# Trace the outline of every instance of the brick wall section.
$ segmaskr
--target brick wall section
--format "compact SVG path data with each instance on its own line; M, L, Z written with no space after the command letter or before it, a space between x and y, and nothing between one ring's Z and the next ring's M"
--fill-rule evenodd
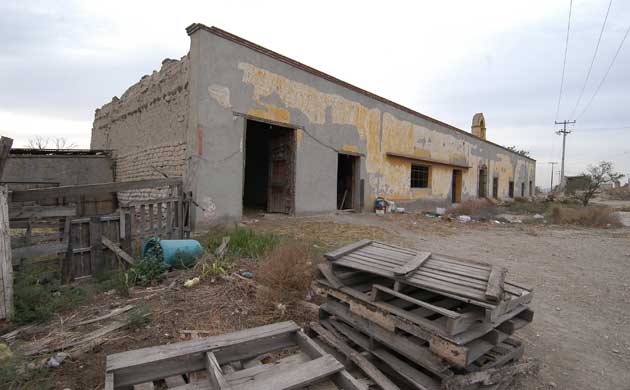
M131 153L117 157L115 161L115 175L116 181L125 181L140 180L150 178L160 178L164 177L161 173L165 174L169 177L184 176L186 172L186 143L180 143L178 144L167 144L150 147L137 152ZM142 190L122 192L118 194L118 199L121 204L125 205L131 202L170 196L166 189L149 189Z

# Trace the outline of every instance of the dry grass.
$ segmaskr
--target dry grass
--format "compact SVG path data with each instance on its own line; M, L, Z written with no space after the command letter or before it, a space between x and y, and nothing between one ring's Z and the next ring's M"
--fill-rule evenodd
M301 300L305 298L309 292L311 283L316 273L316 262L308 246L304 243L289 241L278 246L269 252L260 263L257 278L262 284L269 288L272 295L275 295L277 300L288 301L295 299Z
M614 210L606 207L602 207L592 206L594 207L574 208L555 207L551 210L550 219L551 223L556 224L567 224L594 227L621 227L621 224L617 216L613 214Z
M620 188L617 188L608 190L604 192L606 196L608 199L617 200L630 200L630 188L628 187L624 187Z
M465 201L456 206L449 209L448 212L449 214L458 215L466 215L476 217L489 217L495 215L497 212L497 207L487 199L476 199L472 200Z

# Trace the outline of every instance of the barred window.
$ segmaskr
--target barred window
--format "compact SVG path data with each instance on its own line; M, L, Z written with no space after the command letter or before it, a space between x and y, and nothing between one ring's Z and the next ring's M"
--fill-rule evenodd
M429 167L425 166L413 165L411 167L411 188L427 188L429 185Z

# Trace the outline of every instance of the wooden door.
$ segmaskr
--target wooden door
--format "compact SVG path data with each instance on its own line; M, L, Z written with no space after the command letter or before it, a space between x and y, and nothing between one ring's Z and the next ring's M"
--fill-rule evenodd
M291 214L294 210L294 164L295 154L293 138L293 131L279 131L275 132L271 132L270 140L268 194L267 205L268 212Z

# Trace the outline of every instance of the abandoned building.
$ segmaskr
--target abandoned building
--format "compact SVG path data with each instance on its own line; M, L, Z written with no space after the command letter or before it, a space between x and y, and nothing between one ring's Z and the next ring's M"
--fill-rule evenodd
M113 150L115 181L122 181L165 176L183 176L185 186L198 206L193 211L193 222L196 227L238 219L250 209L299 215L328 212L338 209L371 209L375 198L381 196L412 209L435 207L478 197L510 198L532 196L535 182L535 161L487 140L485 119L482 113L474 114L471 132L462 130L385 99L215 27L193 24L186 29L191 41L189 53L179 60L164 60L160 71L144 77L123 94L96 110L90 148Z

